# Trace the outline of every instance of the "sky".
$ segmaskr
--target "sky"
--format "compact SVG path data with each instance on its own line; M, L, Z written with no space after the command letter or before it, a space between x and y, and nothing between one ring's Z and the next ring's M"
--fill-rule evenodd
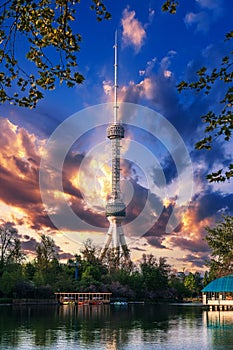
M230 43L224 42L225 34L232 29L233 2L226 0L197 0L181 1L176 14L172 15L162 12L160 1L123 1L117 2L105 1L108 10L112 15L112 20L97 22L93 13L83 1L78 6L78 17L75 23L82 38L78 55L78 70L86 78L82 84L69 90L65 85L57 86L54 91L46 92L44 99L33 110L6 104L0 105L0 224L10 223L17 228L22 247L29 260L35 258L35 247L42 233L51 236L55 242L62 262L80 252L86 239L90 239L98 248L102 247L109 225L105 212L106 200L111 191L111 145L106 136L106 127L113 121L114 43L116 29L118 34L118 84L119 118L125 127L125 137L121 143L121 187L123 199L127 205L127 214L123 226L132 260L136 262L145 254L154 254L157 258L166 257L171 266L178 271L205 271L210 252L205 238L207 226L213 226L222 219L223 214L233 215L232 182L216 184L207 182L206 175L232 162L232 141L224 142L221 138L217 139L211 151L197 151L194 144L203 138L205 126L200 117L210 110L219 111L219 101L225 85L217 84L209 95L191 91L177 92L177 84L183 80L194 81L198 69L206 65L210 70L221 63L221 59L230 49Z

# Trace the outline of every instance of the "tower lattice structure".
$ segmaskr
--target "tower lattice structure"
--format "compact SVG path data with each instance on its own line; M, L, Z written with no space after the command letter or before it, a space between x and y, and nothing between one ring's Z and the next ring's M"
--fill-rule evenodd
M107 137L110 139L111 143L112 156L111 160L112 182L111 195L107 202L106 207L106 216L108 219L110 224L105 241L104 245L101 252L101 258L103 258L106 254L109 249L113 250L118 260L122 253L125 258L129 259L129 250L127 246L123 229L122 223L126 216L126 206L122 199L120 184L120 157L121 141L124 137L124 128L122 124L118 121L118 115L117 88L118 88L117 81L117 34L116 32L114 49L115 53L114 70L114 107L114 118L113 123L108 126L107 131Z

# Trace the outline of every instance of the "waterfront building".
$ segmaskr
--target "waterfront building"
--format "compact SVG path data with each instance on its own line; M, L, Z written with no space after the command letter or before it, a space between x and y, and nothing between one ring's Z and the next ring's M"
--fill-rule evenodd
M202 292L202 296L203 304L208 306L210 311L214 310L218 311L227 310L233 310L233 274L231 274L216 279L210 282L207 286L203 288Z

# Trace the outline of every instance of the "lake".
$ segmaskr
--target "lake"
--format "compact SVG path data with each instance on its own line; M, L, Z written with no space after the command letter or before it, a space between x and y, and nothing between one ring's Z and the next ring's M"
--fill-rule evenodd
M0 306L0 349L9 350L27 350L31 349L62 350L137 350L162 350L220 350L233 349L233 311L221 312L215 311L209 312L198 306L186 305L152 305L130 304L125 306L109 305L77 306L72 305L54 306Z

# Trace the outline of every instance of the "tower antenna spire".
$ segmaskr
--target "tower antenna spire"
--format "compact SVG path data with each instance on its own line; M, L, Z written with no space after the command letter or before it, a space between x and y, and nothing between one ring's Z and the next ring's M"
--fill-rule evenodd
M117 94L118 90L118 83L117 79L118 69L118 54L117 33L117 29L115 32L115 36L114 53L114 89L114 123L116 124L118 121L118 98Z

